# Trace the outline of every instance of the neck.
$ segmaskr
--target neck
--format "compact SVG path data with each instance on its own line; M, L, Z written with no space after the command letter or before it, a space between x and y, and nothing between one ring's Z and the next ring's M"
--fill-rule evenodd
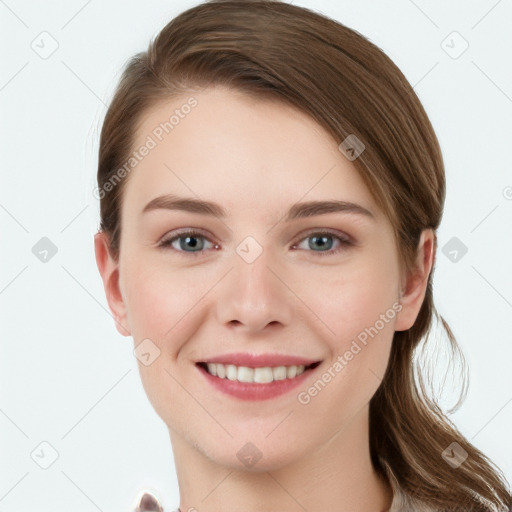
M240 469L240 465L226 466L220 465L206 456L200 450L174 431L170 431L180 492L180 511L223 512L256 512L282 510L301 512L305 510L312 512L330 510L341 512L388 512L393 497L390 485L379 477L372 467L369 450L368 407L365 407L352 421L315 450L300 458L277 464L267 470L256 469L257 465L250 469Z

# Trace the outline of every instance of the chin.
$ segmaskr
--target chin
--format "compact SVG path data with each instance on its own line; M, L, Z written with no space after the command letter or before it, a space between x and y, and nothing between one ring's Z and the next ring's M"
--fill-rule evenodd
M257 441L251 442L248 435L243 442L239 442L231 438L227 444L212 446L210 451L201 450L206 457L214 464L230 470L241 471L253 473L261 473L271 471L275 471L287 466L297 461L300 455L297 451L297 444L293 443L289 443L284 447L280 442L280 446L275 446L267 440L259 442Z

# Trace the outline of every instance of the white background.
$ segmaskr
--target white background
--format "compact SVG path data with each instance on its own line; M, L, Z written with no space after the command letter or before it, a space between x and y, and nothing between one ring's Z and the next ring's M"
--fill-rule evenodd
M0 303L2 314L0 346L0 511L56 510L125 512L132 509L139 489L153 489L169 511L180 503L167 428L151 407L143 390L133 352L133 339L119 336L110 317L94 258L93 236L98 226L98 203L92 194L95 183L99 132L105 110L127 58L145 49L151 38L175 15L197 3L182 1L0 1L2 64L0 73L1 157L0 224L1 228ZM435 299L439 310L450 323L470 366L469 392L463 406L451 417L465 436L502 468L508 480L512 481L512 444L510 437L512 418L512 256L512 64L512 2L506 0L456 1L297 1L293 3L319 10L367 36L393 59L414 87L428 113L441 144L447 171L447 201L439 236L440 248L434 276ZM30 456L45 440L58 452L58 459L45 471ZM30 47L45 30L59 43L56 51L44 60ZM44 236L56 245L58 253L45 264L35 257L31 248ZM468 252L454 264L440 250L454 235L468 247ZM456 52L464 42L451 32L457 31L470 45L456 60L444 50ZM43 445L44 458L50 457L51 449Z

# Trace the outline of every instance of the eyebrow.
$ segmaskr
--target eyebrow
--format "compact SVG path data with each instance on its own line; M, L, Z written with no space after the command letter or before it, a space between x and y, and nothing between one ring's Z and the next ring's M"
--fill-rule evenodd
M289 222L296 219L309 217L331 213L349 213L362 215L370 218L375 219L375 215L371 211L356 203L338 200L326 200L324 201L311 201L294 204L287 212L284 222ZM226 210L216 203L194 198L181 197L170 194L159 196L147 203L142 212L143 213L160 209L183 211L222 218L226 218L227 214Z

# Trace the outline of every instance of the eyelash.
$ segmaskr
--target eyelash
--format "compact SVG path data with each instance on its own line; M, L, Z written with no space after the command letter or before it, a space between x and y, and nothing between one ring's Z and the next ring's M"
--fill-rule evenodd
M332 249L325 251L314 251L312 250L306 251L315 253L323 257L336 254L344 249L354 245L354 243L347 237L340 236L328 231L311 231L297 241L293 246L297 245L304 240L313 236L322 236L327 235L339 240L339 247L336 249ZM195 257L206 252L205 250L197 251L191 251L191 252L179 250L172 247L172 243L177 240L186 236L192 237L203 238L212 243L202 232L192 229L180 232L179 232L169 239L161 241L157 246L166 249L171 249L179 253L182 253L188 256Z

